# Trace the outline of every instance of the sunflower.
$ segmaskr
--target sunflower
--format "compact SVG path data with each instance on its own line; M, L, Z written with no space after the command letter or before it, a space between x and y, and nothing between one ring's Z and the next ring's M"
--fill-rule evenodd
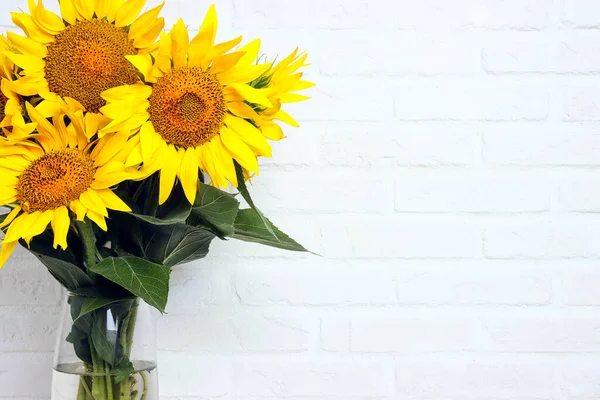
M251 85L256 88L264 88L268 98L273 106L254 109L257 114L253 119L258 126L265 137L271 140L279 140L285 137L281 128L273 121L278 120L294 127L299 127L299 124L286 112L282 108L283 104L303 101L311 98L294 92L296 92L316 86L311 82L302 79L303 73L298 71L300 68L308 66L306 62L308 55L306 52L299 53L297 48L288 56L277 64L273 63L271 68L260 77L252 82Z
M23 101L14 89L15 67L14 63L4 53L10 51L15 51L8 39L4 35L0 35L0 135L3 143L12 143L16 140L21 140L29 136L35 128L35 123L26 123L23 114Z
M58 101L59 97L75 99L88 112L96 113L106 103L100 95L105 90L125 84L133 84L140 79L125 57L129 55L144 54L154 49L156 40L164 26L164 18L158 18L164 2L138 17L147 0L108 1L104 0L60 0L60 17L44 8L42 1L28 0L29 12L12 13L13 22L24 31L26 37L8 32L8 37L18 52L6 52L8 58L22 69L19 79L13 85L18 94L26 96L40 95L45 101L36 108L47 117L55 116L63 112Z
M105 91L102 96L108 103L100 111L112 121L100 133L122 130L139 130L139 147L133 151L128 161L129 165L143 164L154 170L160 170L159 203L164 203L171 193L176 177L181 183L188 200L193 203L197 190L199 168L207 173L215 186L226 187L230 183L237 187L234 159L248 172L258 174L257 156L271 156L271 147L261 132L249 119L256 114L249 104L267 108L273 107L265 89L258 89L248 85L270 68L270 64L255 64L261 44L257 39L234 52L228 52L241 42L241 37L215 46L217 19L215 8L211 6L197 35L190 42L187 29L181 19L176 23L170 33L161 36L156 57L145 55L127 56L143 76L146 84L126 85Z
M67 248L67 235L70 224L69 209L82 222L86 216L103 230L107 229L105 218L109 215L107 209L127 212L132 210L109 188L125 180L141 178L136 167L127 167L119 160L121 151L126 151L128 134L112 134L91 142L85 133L75 124L65 125L65 117L54 117L51 123L27 102L26 107L31 119L37 123L37 133L32 140L15 144L20 150L17 154L0 157L0 205L13 208L0 226L1 230L8 227L0 253L0 267L5 263L20 239L29 242L33 237L43 233L50 224L54 233L54 247Z

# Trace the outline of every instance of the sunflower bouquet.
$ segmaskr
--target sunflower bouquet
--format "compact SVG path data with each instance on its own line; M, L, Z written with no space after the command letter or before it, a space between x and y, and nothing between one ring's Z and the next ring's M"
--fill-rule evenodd
M68 305L72 323L62 339L69 343L78 359L79 380L73 394L60 399L95 400L128 400L153 398L133 356L136 315L140 300L162 312L167 304L170 271L174 266L207 256L211 240L232 238L295 251L307 250L274 226L256 207L247 190L247 182L259 173L258 156L271 157L271 142L285 138L279 123L298 126L281 105L307 99L298 92L314 85L301 78L307 55L296 51L279 61L261 61L259 39L241 46L242 38L216 43L217 16L213 5L193 38L181 19L166 33L161 12L164 3L144 11L146 0L59 0L60 16L45 8L41 0L28 0L29 11L12 13L13 22L24 32L0 37L0 205L8 211L0 217L0 228L4 232L0 252L0 267L6 263L18 243L31 252L68 291Z

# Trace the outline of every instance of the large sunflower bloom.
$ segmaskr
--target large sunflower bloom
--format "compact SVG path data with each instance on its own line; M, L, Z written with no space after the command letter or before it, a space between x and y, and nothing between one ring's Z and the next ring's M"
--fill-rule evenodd
M108 1L104 0L60 0L60 17L44 8L42 1L28 0L29 13L12 13L13 22L24 31L26 37L8 32L8 37L19 53L5 53L22 71L14 86L16 91L25 96L39 95L46 100L36 108L47 117L57 115L62 111L57 103L58 97L73 98L89 112L96 113L106 103L99 94L110 88L139 81L138 75L124 56L142 54L154 49L156 40L164 26L164 18L157 18L164 3L148 11L137 18L147 0Z
M154 170L160 169L159 202L164 203L171 193L176 177L180 180L188 200L193 203L197 190L199 168L207 173L215 186L226 187L230 183L237 187L234 159L248 172L258 174L257 156L271 156L271 148L262 133L246 118L255 114L249 103L268 108L273 106L264 89L253 88L248 83L262 75L271 66L255 64L261 43L257 40L234 52L226 53L240 42L241 38L215 45L217 22L215 8L211 7L197 35L190 42L184 22L179 20L168 35L162 35L155 59L145 55L127 57L139 70L147 84L127 85L109 90L102 95L108 104L100 111L113 121L102 131L107 132L118 130L139 128L139 145L127 162L132 165L141 163L154 166Z
M15 71L16 68L14 64L4 53L15 50L4 35L0 35L0 134L3 143L9 143L26 138L32 133L35 128L35 123L26 123L23 114L23 101L16 92L14 87Z
M27 112L38 125L35 140L17 143L13 147L20 147L18 154L0 157L0 205L13 208L0 227L7 228L0 253L0 268L5 263L21 238L28 242L34 237L43 233L50 224L54 233L54 247L67 248L67 235L70 224L69 209L73 212L79 221L87 217L105 231L107 227L105 219L108 215L107 208L126 212L132 210L109 188L125 180L140 178L136 167L127 167L118 160L123 149L127 147L125 141L116 134L107 135L96 141L90 142L86 134L74 124L65 125L64 117L55 117L51 124L27 102Z

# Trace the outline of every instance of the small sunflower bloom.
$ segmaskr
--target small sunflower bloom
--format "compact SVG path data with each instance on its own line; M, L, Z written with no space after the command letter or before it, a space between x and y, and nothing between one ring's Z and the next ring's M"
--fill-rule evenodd
M271 140L277 141L285 137L281 128L275 121L280 121L294 127L300 127L295 119L282 109L283 104L298 102L310 99L311 97L295 93L315 86L315 84L303 79L303 72L297 71L303 67L310 66L306 62L308 55L306 52L300 52L296 49L284 59L277 64L273 63L272 67L260 77L251 83L252 86L258 88L265 88L268 98L273 106L260 108L255 109L257 115L253 118L256 122L264 136Z
M122 151L128 148L126 134L115 133L90 142L87 134L75 124L65 125L65 117L56 117L50 122L27 102L27 112L38 127L34 139L14 144L15 153L0 158L0 173L3 178L0 182L0 205L13 208L0 226L1 230L7 228L0 252L0 268L5 263L21 238L28 242L34 237L43 233L50 224L54 234L54 248L67 249L67 235L70 225L70 211L82 222L86 216L103 230L107 229L106 220L108 209L127 212L132 210L110 189L122 181L141 178L137 167L126 167L120 160Z

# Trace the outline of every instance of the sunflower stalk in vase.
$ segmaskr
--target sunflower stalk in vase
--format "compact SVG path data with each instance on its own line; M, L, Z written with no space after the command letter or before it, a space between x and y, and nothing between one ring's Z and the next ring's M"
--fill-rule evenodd
M160 13L164 3L143 12L145 1L61 0L59 16L46 9L40 0L28 0L29 12L12 13L13 21L25 34L8 33L0 42L0 72L2 95L0 99L0 204L9 210L0 217L0 229L4 232L0 252L0 266L4 265L19 243L32 253L69 294L65 302L65 321L59 333L52 400L157 400L155 347L143 340L151 329L143 307L151 306L164 313L167 304L171 268L206 257L212 240L233 238L293 251L307 250L276 227L254 205L245 183L259 174L259 157L271 157L271 142L285 138L279 123L298 125L282 108L284 104L308 99L297 92L313 86L302 78L301 68L306 66L306 54L295 51L277 63L260 61L260 40L241 45L242 37L216 44L217 15L212 5L196 35L191 38L182 19L166 34ZM228 190L233 187L242 197L238 198ZM239 208L242 198L249 208Z

